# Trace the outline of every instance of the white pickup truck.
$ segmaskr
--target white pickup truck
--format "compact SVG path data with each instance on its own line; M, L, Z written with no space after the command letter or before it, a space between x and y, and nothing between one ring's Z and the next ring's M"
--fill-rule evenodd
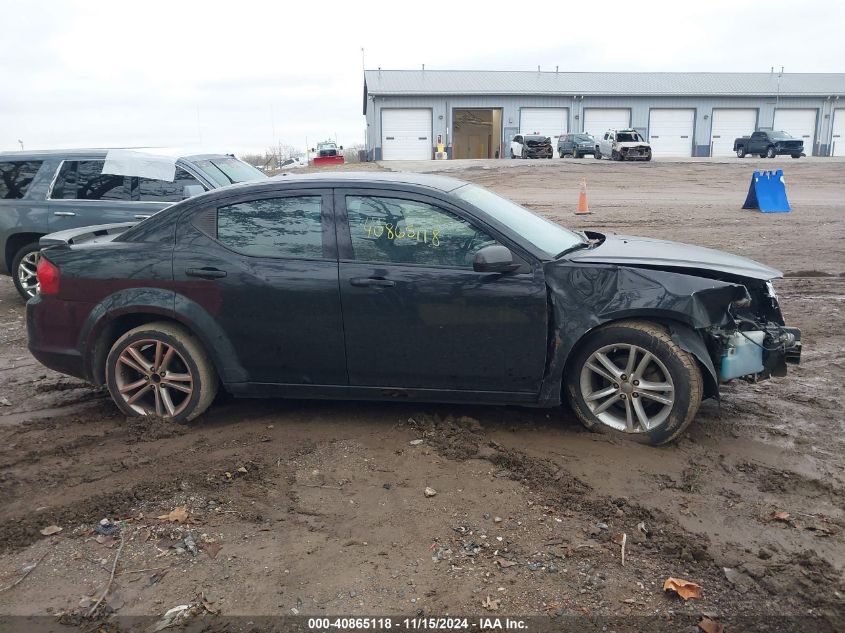
M605 157L615 160L640 160L651 161L652 153L650 144L634 129L623 129L621 130L609 130L601 137L597 139L594 157L598 159Z

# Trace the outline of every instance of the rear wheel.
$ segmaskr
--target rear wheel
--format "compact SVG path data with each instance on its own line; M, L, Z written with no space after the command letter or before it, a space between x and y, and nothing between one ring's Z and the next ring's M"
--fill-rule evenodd
M771 147L768 147L765 155L768 158L775 158L776 156L776 150L773 146L769 146Z
M11 272L13 277L15 288L24 300L28 300L36 295L39 290L39 286L36 274L37 270L37 266L40 259L40 248L38 242L27 245L18 250L13 259Z
M579 349L567 372L566 387L568 398L576 415L588 429L625 435L653 445L664 444L677 438L696 416L702 397L703 384L700 370L694 358L673 342L666 328L650 322L630 320L612 323L596 330Z
M155 322L132 329L117 340L108 355L106 366L106 382L112 399L127 416L153 415L179 422L188 422L203 413L213 401L218 389L218 378L207 354L197 339L181 326L166 322Z
M600 149L597 147L595 150L594 154L594 158L598 160L599 160L603 157L602 156Z

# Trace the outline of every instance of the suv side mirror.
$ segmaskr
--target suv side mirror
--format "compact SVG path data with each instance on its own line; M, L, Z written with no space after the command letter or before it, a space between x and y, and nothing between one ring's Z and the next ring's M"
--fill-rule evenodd
M186 185L183 189L182 199L186 199L203 193L205 192L205 188L201 185Z
M507 247L498 244L485 247L477 251L473 259L473 270L476 272L499 273L511 272L519 268L520 264L514 263L512 253Z
M342 150L344 149L343 146L339 146L339 149Z

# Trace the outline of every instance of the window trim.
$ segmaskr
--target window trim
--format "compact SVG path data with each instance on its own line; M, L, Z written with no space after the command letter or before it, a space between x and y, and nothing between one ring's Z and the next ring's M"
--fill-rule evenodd
M514 257L525 264L528 269L514 274L532 274L539 261L492 226L462 208L447 200L411 190L348 187L350 188L334 188L335 223L338 258L339 263L362 264L377 266L408 266L413 267L458 270L469 272L475 272L472 267L439 264L372 261L355 259L351 236L351 231L346 206L346 196L352 196L397 198L422 202L452 214L463 220L476 229L481 230L511 251ZM490 273L475 273L481 275Z
M304 189L263 192L259 195L248 195L228 196L213 200L198 207L185 212L178 222L182 225L188 224L195 230L214 242L214 244L237 256L254 260L266 259L275 260L337 262L337 246L332 206L334 202L331 188ZM254 255L239 251L220 241L218 235L212 236L194 225L193 221L194 217L213 208L216 216L220 208L261 200L304 196L321 198L321 232L323 252L323 257L318 258L310 257L295 257L287 255L274 256L266 255ZM181 236L177 233L177 245ZM218 227L215 221L215 232Z

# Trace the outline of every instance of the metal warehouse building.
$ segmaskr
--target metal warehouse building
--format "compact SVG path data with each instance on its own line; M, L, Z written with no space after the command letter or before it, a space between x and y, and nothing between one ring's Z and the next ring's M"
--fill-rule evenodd
M506 158L511 139L518 133L540 133L550 136L555 147L559 135L571 132L585 132L598 136L611 129L633 127L652 143L654 156L731 156L734 138L765 128L783 130L804 141L806 155L845 156L845 97L845 73L784 74L770 73L666 73L385 70L365 70L364 111L367 122L368 158L379 160L432 159L437 145L444 144L449 158Z

